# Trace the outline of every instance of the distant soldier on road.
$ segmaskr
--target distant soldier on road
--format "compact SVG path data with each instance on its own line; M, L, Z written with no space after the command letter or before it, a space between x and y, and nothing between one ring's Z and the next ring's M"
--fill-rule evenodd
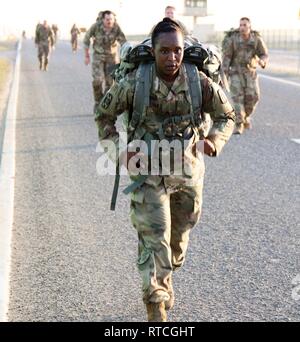
M72 51L75 53L77 51L78 45L78 35L80 35L80 31L77 27L76 24L74 24L71 29L71 39Z
M41 22L39 21L36 26L35 30L35 34L37 32L40 26L42 26Z
M185 36L190 35L190 34L185 25L180 21L176 18L176 8L173 6L167 6L165 9L165 17L167 17L177 22L181 28Z
M258 64L265 69L268 59L268 50L260 34L256 31L251 30L251 23L249 18L244 17L240 19L239 29L228 31L222 43L223 55L223 68L225 76L229 79L231 96L235 106L236 118L236 127L235 134L242 134L245 128L247 129L251 128L250 116L254 111L260 97L258 79L256 69Z
M47 71L48 69L49 57L50 49L53 45L54 44L54 40L53 33L51 29L48 25L46 19L42 24L38 24L36 29L35 40L36 45L37 43L38 51L38 55L40 71L41 70Z
M59 30L58 26L55 24L52 25L52 29L54 36L54 46L57 42L58 32Z
M166 6L165 11L165 17L169 18L175 21L181 27L182 31L183 32L185 36L190 36L190 33L186 27L182 22L177 19L176 18L176 8L173 6ZM155 26L151 29L150 36L152 35L153 30Z
M84 39L85 53L85 64L90 65L90 55L89 50L91 38L93 41L93 62L92 66L93 86L95 104L94 107L94 111L96 110L101 100L112 84L113 80L110 74L114 66L119 62L118 51L118 43L121 45L127 41L124 34L116 21L115 14L108 10L99 13L98 19L95 24L93 24L86 34Z

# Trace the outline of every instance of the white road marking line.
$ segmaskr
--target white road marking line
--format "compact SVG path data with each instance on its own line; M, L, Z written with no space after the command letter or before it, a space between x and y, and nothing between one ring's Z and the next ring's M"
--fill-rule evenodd
M261 74L258 76L266 79L269 79L275 81L286 84L298 87L300 87L300 83L295 82L286 80L280 78L264 75ZM300 144L300 139L289 139L292 141L298 144Z
M259 77L275 81L286 84L298 87L300 87L300 83L295 82L279 78L265 75L266 74L259 74Z
M19 88L20 69L21 57L21 41L20 39L18 46L16 62L14 70L13 81L7 109L7 113L5 125L5 129L3 145L2 158L0 169L0 254L0 322L6 322L8 318L7 318L9 295L9 281L10 273L11 251L11 244L14 209L15 165L15 147L16 143L15 136L15 131L17 108L17 104Z

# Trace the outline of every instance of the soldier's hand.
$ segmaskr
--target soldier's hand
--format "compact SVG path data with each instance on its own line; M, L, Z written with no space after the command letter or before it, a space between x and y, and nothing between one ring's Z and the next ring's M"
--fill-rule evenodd
M85 65L89 65L90 63L90 57L91 56L87 55L85 57Z
M263 67L263 70L266 66L266 61L261 59L260 58L259 62L258 62L262 69Z
M211 156L209 157L215 156L216 150L214 144L208 139L204 139L204 153L209 156Z

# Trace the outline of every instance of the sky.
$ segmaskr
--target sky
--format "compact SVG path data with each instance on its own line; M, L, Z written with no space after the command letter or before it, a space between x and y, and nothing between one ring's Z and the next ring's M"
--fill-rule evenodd
M90 27L94 22L100 10L110 9L116 12L118 20L125 34L143 34L148 32L153 25L163 17L165 5L175 5L178 13L178 18L191 28L193 22L191 17L181 17L184 0L153 0L149 1L141 0L83 0L79 1L55 0L48 1L34 0L1 0L0 25L0 36L20 32L25 29L29 35L33 34L37 22L47 19L49 23L57 23L60 28L62 36L69 35L70 28L74 22L81 27ZM300 6L300 0L288 0L282 1L258 0L245 1L237 0L208 0L208 9L210 17L198 19L204 23L214 23L217 30L225 30L234 26L238 26L238 21L241 16L247 16L251 18L253 28L259 29L300 28L300 20L299 16Z

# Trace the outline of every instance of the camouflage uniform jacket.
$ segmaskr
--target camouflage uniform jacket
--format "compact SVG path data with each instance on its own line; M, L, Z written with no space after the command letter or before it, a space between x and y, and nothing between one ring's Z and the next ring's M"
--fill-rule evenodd
M105 59L111 60L112 59L116 59L118 46L117 42L121 45L126 42L126 38L124 34L118 24L115 24L110 33L106 33L103 26L99 21L93 24L86 34L84 40L84 44L85 48L90 48L90 43L91 37L93 40L93 45L94 53L100 55Z
M242 68L243 72L248 70L252 71L256 69L258 61L258 59L264 58L268 58L268 51L266 46L262 38L259 33L255 31L251 31L249 40L245 41L241 36L238 30L234 30L224 39L223 44L223 69L227 77L229 75L229 71L236 72L240 72L240 68Z
M76 27L72 27L71 31L70 31L72 38L76 39L80 33L80 30L75 26Z
M57 35L58 30L58 26L56 25L52 25L52 30L55 35Z
M173 84L171 89L157 76L155 66L153 63L151 72L150 101L149 107L145 107L139 124L135 131L134 139L139 140L146 140L145 136L150 135L152 140L160 140L158 133L161 123L167 118L174 116L184 116L192 113L192 101L189 92L189 88L186 69L183 63L180 69L179 74ZM98 126L100 142L107 139L113 141L117 147L120 139L115 125L117 116L128 110L132 111L136 84L136 75L137 71L135 70L118 83L115 83L103 99L96 114L96 121ZM233 109L222 90L216 83L214 83L202 73L200 73L202 92L202 111L210 114L213 121L213 125L208 137L213 143L216 149L216 155L220 153L224 145L230 137L233 131L235 116ZM187 127L191 127L191 121L183 121L178 123L177 130L179 134L184 132ZM200 139L200 135L196 130L190 140L190 144L195 144ZM195 157L190 154L188 158L190 167L196 169L195 165L197 162ZM108 151L109 156L112 160L116 159L114 155ZM200 170L194 170L198 175L200 177ZM158 175L154 181L159 184L159 180L156 182Z
M45 27L44 25L38 25L36 30L35 41L36 44L51 44L51 46L53 45L54 41L53 32L49 26Z

